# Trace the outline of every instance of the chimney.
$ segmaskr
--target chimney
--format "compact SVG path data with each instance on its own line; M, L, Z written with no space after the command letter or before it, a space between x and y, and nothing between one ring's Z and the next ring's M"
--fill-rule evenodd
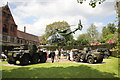
M26 26L24 26L24 31L26 34Z

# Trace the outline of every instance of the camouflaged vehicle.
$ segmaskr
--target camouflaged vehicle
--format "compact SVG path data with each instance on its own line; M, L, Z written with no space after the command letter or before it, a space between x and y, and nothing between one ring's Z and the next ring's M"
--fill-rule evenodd
M88 48L83 48L85 49L81 52L79 52L75 58L75 61L78 62L87 62L91 64L96 63L94 62L98 63L102 63L104 56L104 51L100 50L102 49L91 50L91 48L87 47Z
M13 48L13 50L9 51L8 50L7 61L9 64L16 64L16 62L19 62L20 65L26 65L31 63L34 64L41 62L41 63L45 63L47 59L47 55L46 52L41 51L35 46L37 45L21 45L21 46Z
M112 52L107 48L100 48L99 51L102 50L100 51L104 52L104 58L106 59L110 58L108 57L112 55Z

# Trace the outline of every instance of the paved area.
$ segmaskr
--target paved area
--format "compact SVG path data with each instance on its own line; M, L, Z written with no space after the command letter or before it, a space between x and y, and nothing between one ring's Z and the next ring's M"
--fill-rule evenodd
M68 59L62 58L61 58L58 60L56 59L53 61L58 62L74 62L69 60ZM51 62L51 58L49 58L48 57L47 62Z
M62 58L58 60L56 59L55 58L55 62L65 62L63 63L67 62L71 62L70 63L74 61L70 61L64 58ZM11 64L2 64L5 66L17 67L21 67L23 66ZM47 63L51 63L51 61L52 63L51 58L48 58L46 62Z

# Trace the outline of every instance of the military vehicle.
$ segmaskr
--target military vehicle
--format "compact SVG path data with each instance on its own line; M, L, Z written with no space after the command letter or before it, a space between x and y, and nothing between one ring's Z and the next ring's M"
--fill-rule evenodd
M72 59L74 61L78 60L75 58L77 58L79 54L79 50L77 49L73 49L70 51L72 51L70 55L73 55L69 58Z
M16 62L19 62L20 65L35 64L41 62L41 63L45 63L47 59L47 55L46 52L41 51L35 46L37 45L22 45L18 47L15 47L13 50L9 51L8 50L7 61L9 64L16 64Z
M102 50L100 51L104 52L104 58L106 59L110 58L108 57L111 56L111 51L107 48L100 48L99 51Z
M91 48L88 47L84 48L84 50L82 52L78 53L76 57L74 57L75 61L78 62L87 62L91 64L96 63L94 62L98 63L102 63L104 56L104 51L100 50L102 49L91 50Z
M83 27L81 23L81 20L79 20L78 28L74 29L76 30L71 31L68 29L63 30L55 29L56 33L52 35L47 38L47 42L50 44L56 43L57 41L57 43L61 42L65 42L66 41L65 37L73 33L74 33L79 30L82 30Z

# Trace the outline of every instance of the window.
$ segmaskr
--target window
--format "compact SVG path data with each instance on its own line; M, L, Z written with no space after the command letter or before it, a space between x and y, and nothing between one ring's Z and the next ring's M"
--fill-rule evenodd
M4 32L8 33L8 29L6 24L3 24L3 32Z
M2 16L6 16L6 14L3 10L2 15Z
M13 33L14 31L14 25L12 23L10 29Z
M7 28L7 25L5 23L3 27L6 28Z
M20 43L20 40L18 38L17 43Z
M11 37L10 40L12 42L14 42L14 37Z
M21 41L21 45L23 43L22 39Z
M5 41L7 41L7 36L3 36L2 40Z

